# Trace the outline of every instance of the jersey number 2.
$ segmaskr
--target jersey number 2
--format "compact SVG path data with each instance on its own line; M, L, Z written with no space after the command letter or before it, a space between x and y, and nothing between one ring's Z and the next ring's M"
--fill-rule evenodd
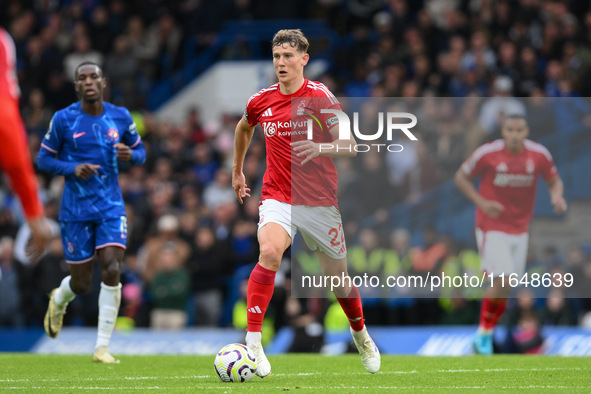
M344 243L344 234L342 226L342 224L339 224L338 230L337 228L332 228L328 231L328 235L332 237L330 244L332 247L336 247ZM339 237L340 234L340 241L337 240Z

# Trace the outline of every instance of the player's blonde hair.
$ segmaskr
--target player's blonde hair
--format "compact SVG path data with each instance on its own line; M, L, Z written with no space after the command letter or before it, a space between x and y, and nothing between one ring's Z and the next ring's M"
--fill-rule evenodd
M297 49L297 51L303 54L307 53L309 45L309 42L300 29L283 29L276 33L272 40L272 47L279 46L286 44L290 45L292 47Z

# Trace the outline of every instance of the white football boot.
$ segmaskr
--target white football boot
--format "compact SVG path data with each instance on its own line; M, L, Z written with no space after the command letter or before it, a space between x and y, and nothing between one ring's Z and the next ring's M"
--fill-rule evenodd
M114 364L119 364L120 362L119 360L114 358L108 351L108 348L105 346L100 346L95 349L95 351L93 361L101 363Z
M259 377L263 378L271 374L271 366L264 352L263 347L261 341L261 332L247 332L246 340L246 344L249 349L253 352L256 359L257 366L256 373Z
M381 357L379 351L371 337L369 335L365 326L362 331L356 331L351 328L350 329L354 342L361 356L361 360L363 365L367 371L373 374L379 371L381 362Z

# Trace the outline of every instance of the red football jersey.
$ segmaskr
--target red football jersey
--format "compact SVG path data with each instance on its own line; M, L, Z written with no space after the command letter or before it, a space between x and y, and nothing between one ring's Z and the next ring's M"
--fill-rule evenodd
M20 92L16 75L16 53L14 43L9 34L2 28L0 28L0 95L5 96L10 96L16 100L20 97Z
M558 175L557 171L550 153L545 147L538 143L525 139L524 144L524 149L518 154L511 153L506 149L504 140L497 140L479 147L462 165L463 171L471 177L482 176L478 192L486 199L500 202L506 209L496 218L490 217L477 208L476 213L476 227L484 231L500 231L511 234L520 234L528 231L529 223L533 215L538 175L549 181Z
M320 109L342 109L341 105L324 84L305 79L301 89L290 95L282 94L277 83L255 94L248 100L244 117L251 127L260 123L265 135L267 156L267 168L263 179L262 200L273 199L295 205L324 206L337 206L336 190L337 186L337 173L332 158L324 156L317 157L302 166L303 157L296 157L290 144L307 138L307 121L312 119L313 129L313 141L319 143L330 143L334 140L325 121L330 118L329 125L336 117L330 114L321 114Z

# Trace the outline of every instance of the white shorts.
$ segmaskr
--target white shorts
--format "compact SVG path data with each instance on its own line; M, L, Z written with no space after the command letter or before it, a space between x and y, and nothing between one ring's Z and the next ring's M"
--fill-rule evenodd
M319 251L324 253L330 257L336 259L341 259L346 257L346 246L343 227L340 213L336 207L332 206L314 206L292 205L272 199L265 199L259 207L259 219L258 228L259 230L268 223L276 223L282 226L293 240L298 231L300 231L304 240L309 248L313 251Z
M527 232L520 234L510 234L498 231L490 231L484 232L476 227L476 238L480 255L482 260L481 264L482 270L491 273L495 276L502 274L508 275L512 274L523 275L525 272L529 236Z

